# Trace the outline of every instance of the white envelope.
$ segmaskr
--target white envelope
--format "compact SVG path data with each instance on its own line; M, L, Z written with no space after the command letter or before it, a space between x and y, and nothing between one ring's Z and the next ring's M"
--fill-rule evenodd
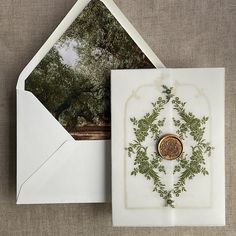
M17 204L59 203L98 202L105 202L110 200L110 140L88 141L76 141L59 123L31 92L26 91L24 82L29 75L42 59L90 1L91 0L79 0L43 46L26 67L20 75L17 84ZM101 0L128 33L149 59L155 67L164 67L160 61L125 17L112 0Z

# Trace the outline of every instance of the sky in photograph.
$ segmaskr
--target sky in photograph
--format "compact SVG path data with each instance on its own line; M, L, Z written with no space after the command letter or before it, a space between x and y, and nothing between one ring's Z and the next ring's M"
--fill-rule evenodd
M55 46L55 47L58 51L60 55L62 58L62 62L65 64L71 66L74 70L79 60L79 57L76 51L76 47L78 43L74 40L68 40L63 43L64 44L56 45Z

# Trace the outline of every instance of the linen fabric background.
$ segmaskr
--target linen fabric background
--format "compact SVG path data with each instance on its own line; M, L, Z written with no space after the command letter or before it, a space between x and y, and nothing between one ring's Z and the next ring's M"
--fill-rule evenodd
M18 76L22 70L31 59L71 8L77 0L13 0L9 1L1 0L0 5L0 236L16 235L21 236L40 236L89 235L100 236L112 235L133 236L153 235L170 236L192 236L196 235L207 236L232 236L236 235L236 108L236 4L235 0L119 0L115 0L116 3L162 61L168 68L203 67L226 67L226 154L225 158L226 166L226 227L185 227L163 228L112 228L112 217L111 204L75 204L53 205L15 205L16 185L16 95L15 89Z

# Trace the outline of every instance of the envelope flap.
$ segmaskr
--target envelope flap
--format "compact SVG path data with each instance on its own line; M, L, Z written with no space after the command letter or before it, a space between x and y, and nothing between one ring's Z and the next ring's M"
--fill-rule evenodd
M33 70L45 56L57 41L70 26L91 0L80 0L76 2L76 3L70 11L44 44L22 72L19 77L17 85L17 89L24 90L25 85L25 81L30 74ZM112 14L133 40L143 52L156 68L163 68L165 67L161 61L151 49L141 36L112 0L100 0Z
M74 140L71 136L55 119L37 99L29 92L17 90L17 156L17 194L24 181L32 175L63 143L69 140Z
M110 179L108 175L110 174L110 140L104 141L99 140L92 143L93 148L91 148L91 141L80 141L82 142L67 141L36 171L34 173L31 177L26 180L20 189L17 200L18 204L32 203L36 204L41 203L66 203L89 202L104 202L110 200ZM83 156L79 154L83 152Z

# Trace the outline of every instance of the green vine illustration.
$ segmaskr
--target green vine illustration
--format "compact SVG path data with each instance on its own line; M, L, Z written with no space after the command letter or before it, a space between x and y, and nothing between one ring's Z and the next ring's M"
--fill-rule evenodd
M132 177L141 174L148 180L153 181L153 192L157 192L161 198L163 198L165 202L165 206L175 207L173 197L179 197L182 192L186 191L186 181L194 178L198 174L208 175L209 174L205 166L205 157L206 155L210 157L213 147L204 139L205 127L209 117L204 116L200 119L195 116L190 112L187 112L185 107L186 103L179 101L181 100L172 93L173 88L169 88L162 84L162 93L164 97L158 97L157 101L152 104L152 113L146 113L143 118L138 119L134 117L129 119L133 125L133 131L135 136L135 140L129 144L126 149L130 158L134 157L134 167L131 173ZM166 104L170 103L171 101L173 108L176 112L179 118L179 119L173 118L173 123L177 130L176 132L181 139L183 140L191 136L195 143L195 145L191 147L191 154L187 155L184 151L180 157L175 160L176 164L174 168L173 174L179 173L179 178L171 190L162 181L162 176L166 174L166 172L163 158L156 152L155 152L148 156L148 147L144 145L145 139L149 134L156 141L158 141L162 134L162 128L165 124L165 118L161 119L159 117Z

